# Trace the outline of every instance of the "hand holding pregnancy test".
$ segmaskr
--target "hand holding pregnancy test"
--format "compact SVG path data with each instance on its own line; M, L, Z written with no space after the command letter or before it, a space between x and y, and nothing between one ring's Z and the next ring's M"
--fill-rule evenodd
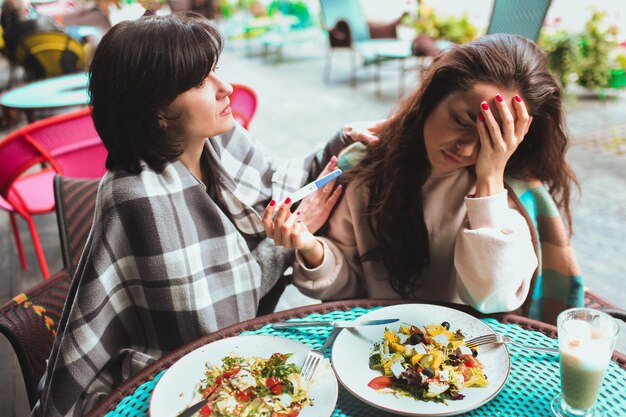
M323 187L327 184L339 177L342 173L341 169L338 168L333 171L310 183L304 186L298 190L290 196L291 200L291 205L303 199Z
M277 245L289 248L304 249L313 247L317 241L312 234L316 232L324 225L341 194L343 187L340 185L335 188L336 181L341 172L336 168L337 158L333 156L316 181L306 185L285 199L282 203L272 200L267 207L262 220L268 237L274 240ZM291 212L292 205L299 199L303 199L295 213Z

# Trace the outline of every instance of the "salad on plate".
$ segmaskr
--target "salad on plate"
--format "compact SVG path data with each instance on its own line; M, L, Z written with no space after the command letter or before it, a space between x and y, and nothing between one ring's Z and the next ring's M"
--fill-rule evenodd
M465 335L459 330L451 331L449 322L438 324L432 324L421 327L407 324L403 324L398 331L386 329L382 340L375 343L369 356L369 368L380 371L381 375L372 379L367 386L380 392L388 392L398 395L408 396L423 401L445 402L449 400L462 400L465 396L460 392L467 387L485 387L489 384L484 371L484 366L478 358L478 352L464 345Z
M206 364L205 377L198 385L194 403L206 398L207 404L195 415L202 417L294 417L298 416L302 408L312 404L312 400L307 396L308 384L301 382L298 365L286 362L292 354L273 353L269 358L237 356L233 354L223 358L220 365L214 365Z

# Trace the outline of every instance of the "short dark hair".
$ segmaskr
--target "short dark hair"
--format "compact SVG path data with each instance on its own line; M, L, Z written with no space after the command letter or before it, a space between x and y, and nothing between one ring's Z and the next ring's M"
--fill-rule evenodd
M217 62L223 46L222 36L206 19L192 12L162 16L145 16L137 20L121 22L108 31L97 48L90 69L89 90L93 109L92 115L96 129L108 151L106 169L121 169L133 173L140 172L140 159L159 172L163 170L165 165L182 154L183 148L181 141L171 137L158 125L158 113L179 95L202 82Z

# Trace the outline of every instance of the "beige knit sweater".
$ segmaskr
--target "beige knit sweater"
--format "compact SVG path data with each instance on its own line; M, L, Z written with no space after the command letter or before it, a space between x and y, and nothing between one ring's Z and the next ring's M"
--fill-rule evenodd
M508 196L506 190L492 196L480 198L468 198L474 193L475 181L466 168L454 172L438 176L431 176L423 187L424 215L429 234L431 259L429 268L424 271L425 284L417 293L417 299L444 301L469 304L478 310L487 313L514 310L521 306L528 293L530 282L538 263L527 223ZM390 286L386 269L381 261L358 261L361 256L375 247L375 240L365 212L368 197L367 188L351 182L347 187L343 198L329 222L328 232L319 239L324 244L324 259L321 265L312 269L306 268L298 253L293 283L305 294L319 299L338 299L364 297L375 298L400 298Z

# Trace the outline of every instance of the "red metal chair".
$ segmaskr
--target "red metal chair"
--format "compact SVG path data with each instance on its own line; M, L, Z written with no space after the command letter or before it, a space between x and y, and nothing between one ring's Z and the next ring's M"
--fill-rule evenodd
M248 129L249 124L256 111L257 103L257 97L255 92L250 87L240 84L232 83L233 92L230 96L230 103L234 119L240 123L244 128Z
M52 213L55 208L53 188L53 178L56 173L75 178L101 178L105 171L105 161L107 153L93 125L89 108L76 111L35 122L17 130L6 137L0 144L0 195L5 201L0 207L9 212L16 240L16 244L22 267L26 268L26 262L15 219L15 214L19 214L27 223L30 231L42 274L46 279L49 275L48 268L33 218L36 214Z

